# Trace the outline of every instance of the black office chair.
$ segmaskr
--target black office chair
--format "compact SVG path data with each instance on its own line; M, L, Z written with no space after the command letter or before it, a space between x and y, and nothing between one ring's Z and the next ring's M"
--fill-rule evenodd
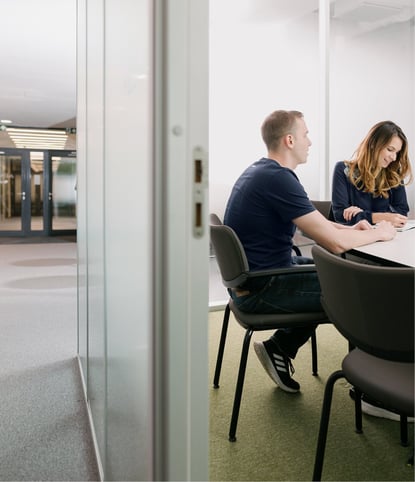
M334 221L334 216L333 214L331 201L321 201L311 200L312 203L317 210L330 221Z
M219 381L226 339L230 313L232 312L237 322L246 330L242 349L229 433L229 441L236 441L236 431L244 382L248 354L250 342L253 332L290 327L303 326L308 323L318 324L330 322L324 312L284 314L256 314L241 312L230 298L225 310L223 321L213 384L215 388L219 388ZM228 288L238 288L251 277L303 272L315 272L315 265L299 265L297 267L254 272L250 272L247 259L242 244L234 231L229 226L223 225L216 214L210 214L210 228L211 242L213 246L224 286ZM315 332L311 338L312 348L312 374L317 375L317 346Z
M397 411L401 416L401 438L405 446L405 431L407 427L407 417L414 415L414 286L415 272L414 268L376 266L358 263L337 256L318 246L313 246L312 253L319 277L322 290L322 303L330 319L339 331L354 347L345 357L342 363L342 369L334 372L329 377L325 388L313 477L313 481L321 479L332 397L335 382L340 378L345 378L355 387L355 421L358 434L362 432L361 394L364 393L387 408Z

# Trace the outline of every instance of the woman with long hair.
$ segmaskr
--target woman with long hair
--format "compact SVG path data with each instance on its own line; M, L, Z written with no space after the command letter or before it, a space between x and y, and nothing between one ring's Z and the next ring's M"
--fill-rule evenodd
M332 196L332 208L335 221L344 224L353 225L364 218L374 225L383 220L389 221L397 228L403 227L406 223L409 210L406 193L405 185L412 181L412 174L410 161L408 155L408 144L407 139L401 128L392 121L382 121L373 126L360 144L352 159L348 161L341 161L336 164L333 175Z

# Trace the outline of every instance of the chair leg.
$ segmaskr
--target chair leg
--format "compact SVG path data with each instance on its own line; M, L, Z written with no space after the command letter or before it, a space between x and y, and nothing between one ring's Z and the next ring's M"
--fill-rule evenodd
M362 392L354 386L355 398L355 432L359 434L363 434L362 423L362 405L361 407Z
M220 340L216 364L213 384L214 388L219 388L219 380L220 376L223 357L228 328L230 313L230 308L228 303L225 309L222 327Z
M317 348L316 333L315 330L311 336L312 359L312 375L317 376L318 374L318 369L317 352Z
M401 445L405 447L409 446L408 435L408 425L407 416L401 414L400 419L400 437Z
M339 370L332 373L328 379L325 388L323 402L317 446L313 475L312 481L320 481L322 472L324 457L327 436L333 392L335 382L340 378L344 378L344 374L342 370Z
M235 394L233 408L230 427L229 434L229 441L234 442L236 441L236 431L239 414L241 400L243 388L246 369L250 341L254 330L247 329L246 331L242 347L240 363Z

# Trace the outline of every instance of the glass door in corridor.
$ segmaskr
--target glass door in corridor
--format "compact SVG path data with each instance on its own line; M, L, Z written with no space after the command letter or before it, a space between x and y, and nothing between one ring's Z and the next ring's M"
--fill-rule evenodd
M76 230L76 192L77 188L76 181L76 151L48 151L50 170L49 196L51 204L51 231L67 231L71 232Z
M52 151L21 149L0 149L0 236L47 236L55 234L74 234L76 230L76 153L72 151Z

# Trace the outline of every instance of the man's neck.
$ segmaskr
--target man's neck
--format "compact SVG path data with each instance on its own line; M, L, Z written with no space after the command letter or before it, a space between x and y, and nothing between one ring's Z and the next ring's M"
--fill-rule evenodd
M282 152L274 151L269 151L267 155L267 158L271 160L275 161L283 167L293 170L297 167L297 165L292 158L288 155Z

